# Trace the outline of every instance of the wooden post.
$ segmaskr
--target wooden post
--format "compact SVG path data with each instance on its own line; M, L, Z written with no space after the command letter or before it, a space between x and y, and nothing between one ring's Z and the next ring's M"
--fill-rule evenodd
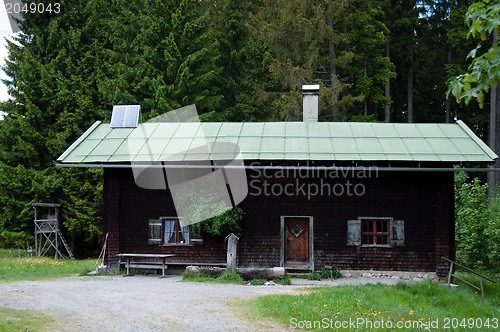
M227 243L228 241L227 248L227 271L234 272L236 271L236 267L237 247L237 243L239 239L235 234L231 233L226 238Z
M452 262L450 262L450 265L448 277L448 285L449 287L451 283L454 282L453 277L453 271L454 265L453 267L454 263Z
M484 304L484 292L483 279L481 275L480 277L480 283L481 295L482 301Z

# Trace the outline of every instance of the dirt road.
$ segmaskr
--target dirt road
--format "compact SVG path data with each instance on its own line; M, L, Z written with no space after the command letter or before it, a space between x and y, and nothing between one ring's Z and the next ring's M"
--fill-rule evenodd
M118 276L72 277L46 281L31 281L7 283L0 284L0 307L19 309L37 310L52 317L57 323L49 329L56 331L278 331L287 331L288 327L267 321L250 319L238 303L241 301L268 294L288 294L297 293L300 288L323 285L363 283L375 282L396 283L391 278L344 278L337 281L321 282L296 281L293 286L253 286L180 282L181 276L170 275L163 279L153 275L139 275L128 277Z
M49 315L59 322L50 329L61 331L244 331L283 330L284 328L275 324L249 320L237 304L238 300L243 300L266 294L294 293L298 286L245 286L179 282L180 276L170 275L163 279L153 276L73 277L47 281L5 283L0 285L0 307L37 310Z

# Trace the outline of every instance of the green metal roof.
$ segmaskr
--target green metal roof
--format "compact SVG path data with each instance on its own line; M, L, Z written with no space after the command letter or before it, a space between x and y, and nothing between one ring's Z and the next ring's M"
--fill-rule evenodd
M93 125L58 158L59 163L105 163L210 160L228 160L237 157L249 160L307 160L358 161L442 161L446 162L483 161L490 162L498 156L490 149L461 121L454 124L357 123L303 122L233 123L144 123L135 128L113 128L98 121Z

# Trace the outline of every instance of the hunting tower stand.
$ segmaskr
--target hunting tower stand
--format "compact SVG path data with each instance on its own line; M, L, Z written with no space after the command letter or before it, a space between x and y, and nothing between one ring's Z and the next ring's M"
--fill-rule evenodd
M60 204L48 203L34 203L33 207L35 211L34 221L35 227L35 246L36 256L39 257L46 255L48 253L54 253L54 258L69 258L74 259L73 254L68 244L61 233L59 226L59 210ZM63 247L65 251L66 255L63 254Z

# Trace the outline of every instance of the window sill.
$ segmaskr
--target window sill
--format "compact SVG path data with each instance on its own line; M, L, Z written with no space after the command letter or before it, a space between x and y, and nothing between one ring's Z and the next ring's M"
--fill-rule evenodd
M390 245L362 245L359 247L372 248L392 248L392 246Z
M163 244L159 246L164 247L192 247L193 245L188 243L184 244L180 244L179 242L179 244L175 243L176 244Z

